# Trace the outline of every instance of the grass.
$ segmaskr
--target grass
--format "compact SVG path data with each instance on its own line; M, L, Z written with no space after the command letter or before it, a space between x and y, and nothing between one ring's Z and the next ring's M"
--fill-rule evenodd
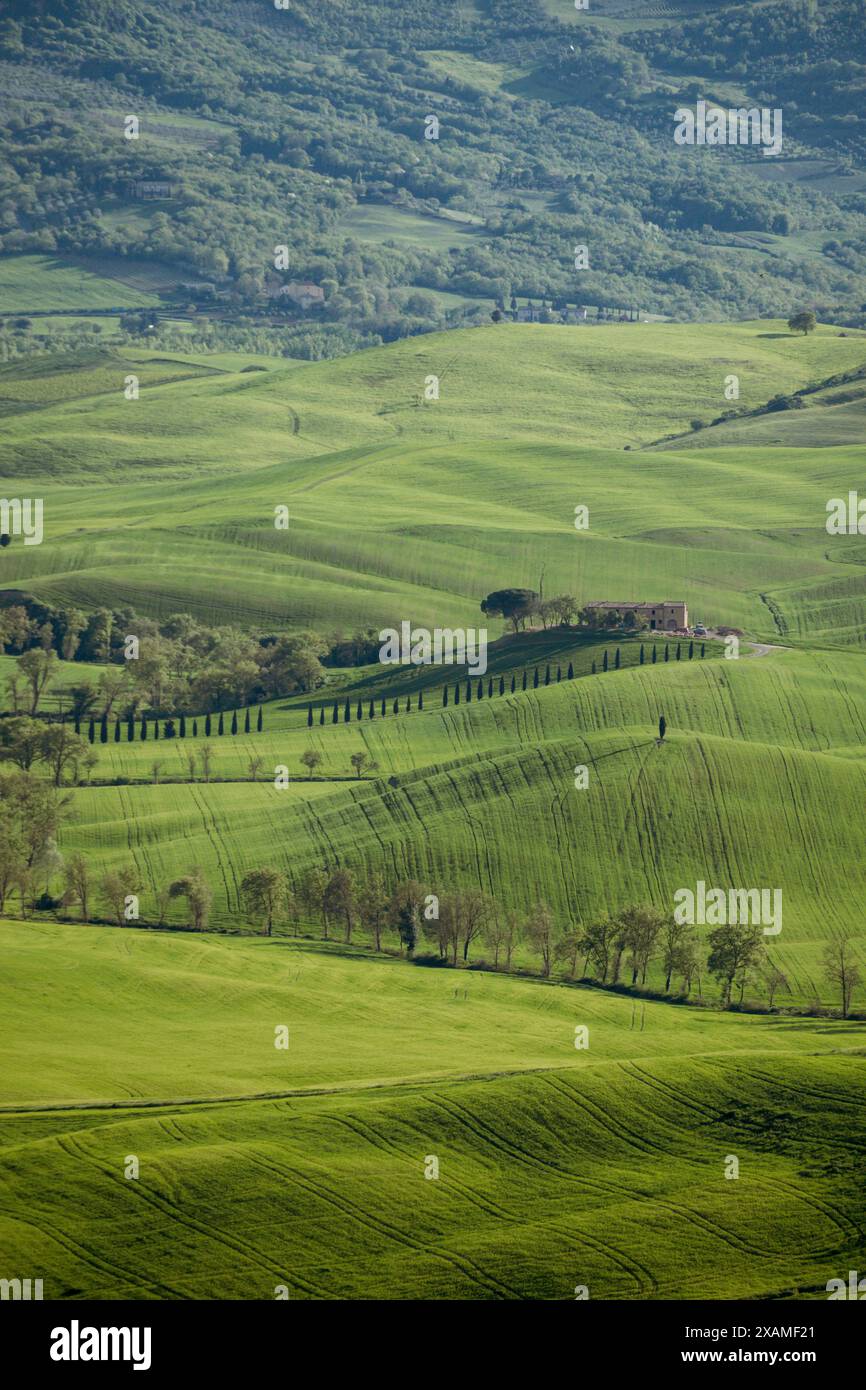
M781 887L784 929L767 947L790 981L781 1006L835 1005L821 962L828 931L850 927L864 968L862 824L866 777L866 555L861 538L826 535L826 499L862 488L862 448L832 412L860 410L853 386L815 393L779 446L747 420L734 444L715 428L666 450L639 447L724 409L724 376L736 372L746 405L859 368L865 337L825 327L804 340L767 324L576 328L504 325L413 339L329 363L122 349L24 361L0 372L6 494L44 497L46 541L0 552L0 581L56 604L127 606L155 616L184 609L261 633L295 627L482 626L481 596L508 583L591 599L685 598L694 616L781 645L763 655L635 665L638 643L623 642L623 670L588 674L604 645L562 631L504 637L491 648L490 674L573 662L579 679L442 708L439 671L333 671L326 725L308 728L303 697L270 702L262 734L214 736L213 782L186 764L204 739L96 743L95 784L73 788L60 850L84 852L94 874L135 861L144 923L156 922L155 891L198 863L215 893L209 934L28 921L0 923L0 1229L14 1266L46 1280L46 1297L271 1298L280 1284L295 1298L572 1298L579 1283L595 1298L812 1298L855 1265L865 1237L862 1186L864 1024L833 1019L717 1012L718 986L705 972L695 986L702 1008L636 1000L566 981L422 968L368 948L258 932L239 899L244 872L272 862L294 881L313 864L424 879L437 894L475 885L518 911L546 899L560 925L581 924L640 901L670 912L677 887ZM390 699L423 688L425 710L392 716ZM379 768L352 781L349 757L363 747ZM331 724L330 703L350 690L353 721ZM369 695L388 688L389 715L367 719ZM307 748L323 754L315 780L297 780ZM121 393L127 372L142 379L137 402ZM274 506L289 505L290 530L274 530ZM589 506L589 531L573 528L575 506ZM289 1051L274 1048L275 1027L289 1027ZM590 1028L589 1050L573 1047L578 1024ZM728 1154L740 1159L740 1179L725 1180ZM419 403L433 372L441 399ZM123 1177L128 1154L141 1163L138 1179ZM430 1155L441 1163L437 1182L423 1176ZM516 967L538 970L524 945Z
M248 868L274 862L296 881L304 868L322 863L347 865L363 875L376 868L390 881L416 875L440 893L455 885L481 887L501 903L527 909L541 896L562 922L587 923L633 901L650 901L662 911L672 910L675 889L697 883L783 887L784 926L770 950L791 981L790 1003L834 1002L821 972L821 947L831 926L860 927L859 810L866 788L862 710L866 690L859 656L791 654L638 668L490 700L373 719L307 729L301 709L267 710L263 734L212 736L214 782L189 781L187 754L196 755L205 739L154 740L99 744L96 778L151 782L153 761L159 761L161 785L96 786L77 790L61 848L82 850L95 867L135 862L145 890L142 912L153 920L153 891L198 862L215 890L214 923L228 928L244 920L238 885ZM299 756L310 747L323 754L316 780L274 788L275 769L285 765L293 778L307 777ZM377 776L351 781L350 754L364 748L380 767ZM653 742L659 713L665 711L669 738L662 749ZM574 790L575 765L590 768L590 788ZM850 865L847 891L837 891L838 864ZM263 759L254 785L247 765L252 755ZM663 983L657 967L650 983Z
M573 1299L575 1283L587 1284L592 1298L823 1296L826 1280L847 1269L862 1242L865 1209L860 1185L851 1181L863 1140L864 1078L857 1027L693 1013L577 990L480 975L463 981L395 961L367 961L283 943L176 938L125 931L3 925L0 930L15 989L2 982L9 1041L0 1123L3 1244L13 1265L44 1275L46 1298L273 1298L276 1285L288 1285L291 1298ZM730 1152L741 1161L737 1183L723 1177ZM589 1049L573 1048L577 1023L589 1027ZM274 1029L289 1027L289 1050L274 1048ZM430 1155L439 1160L439 1180L424 1181ZM123 1177L131 1154L140 1164L136 1180Z
M0 258L0 313L24 313L45 310L151 307L159 302L154 294L53 256L24 255Z
M116 600L155 617L185 608L207 621L239 623L253 628L391 626L405 617L426 626L478 626L480 596L508 581L537 589L544 568L546 592L573 591L581 599L684 597L698 616L765 636L862 644L865 595L858 538L825 536L826 500L862 483L858 448L711 450L698 434L694 449L640 452L632 446L685 426L696 409L721 410L724 377L736 369L746 404L861 366L866 339L825 329L804 340L770 324L712 326L647 325L569 328L507 325L413 339L330 363L272 364L268 372L244 374L252 359L240 353L211 359L128 349L10 366L0 376L8 413L0 428L9 489L27 477L44 498L48 545L8 548L2 559L5 581L55 603L94 606ZM128 371L141 377L141 399L126 401L122 386ZM578 534L573 524L576 504L590 507L590 529ZM435 372L441 399L423 403L424 379ZM273 529L274 507L290 506L290 530Z
M463 245L475 233L472 228L452 219L421 215L389 205L364 203L357 205L342 216L338 225L343 234L364 241L379 243L393 241L403 245L443 250Z

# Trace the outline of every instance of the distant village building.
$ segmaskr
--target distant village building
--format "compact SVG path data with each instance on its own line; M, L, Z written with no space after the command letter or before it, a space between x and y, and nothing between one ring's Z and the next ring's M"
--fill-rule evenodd
M609 612L615 611L623 615L628 612L632 612L637 616L645 619L651 630L674 631L688 629L688 610L685 602L674 601L650 603L620 602L608 602L594 601L585 605L588 609Z
M139 200L171 199L175 192L175 185L168 181L151 180L149 181L135 181L128 185L128 192L130 197Z
M324 305L325 299L324 291L318 286L309 282L290 282L279 287L274 294L274 298L286 298L305 311L312 307L319 307Z

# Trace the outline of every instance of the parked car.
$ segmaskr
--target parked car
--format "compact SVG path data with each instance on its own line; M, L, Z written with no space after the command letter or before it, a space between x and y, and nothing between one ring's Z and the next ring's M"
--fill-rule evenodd
M693 630L695 636L702 637L707 636L707 629L702 623L696 623Z

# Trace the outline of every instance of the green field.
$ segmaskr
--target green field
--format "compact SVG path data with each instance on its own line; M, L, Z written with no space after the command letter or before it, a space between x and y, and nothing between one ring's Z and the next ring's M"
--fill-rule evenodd
M160 302L153 293L52 256L22 255L0 258L0 313L22 313L45 310L149 307Z
M453 975L278 942L220 941L3 924L3 1014L10 1038L0 1130L4 1246L14 1266L45 1270L45 1298L273 1298L279 1284L295 1299L371 1298L570 1299L579 1283L595 1298L821 1297L827 1279L857 1262L866 1210L855 1174L864 1137L862 1035L850 1026L702 1014L499 977ZM575 1026L588 1027L588 1049L574 1049ZM731 1153L740 1161L738 1181L724 1178ZM288 1049L273 1046L280 1025L288 1028ZM431 1156L439 1161L438 1179L424 1180ZM124 1177L131 1156L138 1160L138 1177Z
M271 1299L280 1284L295 1298L573 1299L578 1284L596 1298L813 1298L863 1257L864 984L843 1021L821 960L829 933L848 929L864 976L862 810L866 796L866 542L826 533L826 500L864 487L857 382L812 391L807 406L656 443L724 410L724 377L736 372L749 408L863 367L866 335L825 326L806 338L758 321L723 325L497 326L430 335L322 363L115 349L30 358L0 369L0 445L5 495L44 498L45 542L0 550L1 586L58 605L131 607L154 618L182 611L259 634L311 627L329 635L369 626L488 627L492 644L482 699L453 701L454 670L338 669L309 701L302 695L266 703L263 733L214 735L210 782L197 759L205 737L126 739L94 742L95 764L69 794L59 851L83 853L94 875L135 863L141 925L120 930L37 909L20 921L17 891L0 926L0 1234L11 1265L45 1277L46 1297ZM239 887L246 871L272 863L295 885L314 866L423 881L437 895L478 887L508 910L547 901L559 926L584 926L638 902L669 913L676 889L697 883L781 888L785 925L766 947L788 982L771 1013L752 980L742 1013L721 1010L718 982L703 968L684 1006L577 983L559 960L548 982L525 942L510 974L495 971L483 940L458 971L401 960L393 929L381 954L359 927L347 944L321 940L317 921L279 922L271 939L244 910ZM562 629L510 635L478 607L492 588L542 585L546 594L621 601L686 599L693 619L743 630L738 660L709 638L704 660L648 635L641 642ZM183 901L160 907L156 894L196 864L215 895L207 932L187 932ZM97 668L67 662L49 705ZM378 766L353 778L350 756L363 748ZM645 985L659 996L666 983L657 957ZM312 778L299 759L309 748L323 756ZM127 374L140 377L139 400L124 399ZM589 507L589 530L574 529L576 506ZM439 400L422 399L429 375L439 377ZM273 527L278 505L290 509L289 531ZM577 1026L590 1027L589 1049L574 1047ZM278 1026L289 1027L288 1051L273 1046ZM623 669L599 667L619 645Z
M643 453L639 447L724 408L724 378L736 370L748 405L863 366L866 336L825 330L801 339L773 325L623 325L587 328L506 325L414 339L331 362L276 364L268 372L245 374L250 357L188 358L127 350L7 367L0 377L8 414L0 423L0 449L9 488L29 477L45 499L47 546L8 549L1 562L10 586L26 587L46 601L94 606L116 600L152 616L185 609L206 620L258 627L390 625L407 615L425 625L478 624L478 597L507 581L536 588L544 566L547 592L573 592L580 598L682 596L699 617L767 638L862 645L866 594L862 538L825 534L826 500L863 485L860 449L851 442L815 450L814 432L784 451L758 437L752 448L710 448L715 429L698 432L695 447ZM140 376L140 399L125 400L123 384L128 372ZM288 532L272 526L277 505L291 509ZM589 530L574 530L576 505L590 508ZM817 405L791 414L806 420L841 408ZM439 377L440 399L424 401L425 380Z
M359 240L386 244L390 241L415 247L442 249L459 246L474 234L473 228L451 218L420 215L404 209L387 205L359 204L344 215L339 226L344 234Z

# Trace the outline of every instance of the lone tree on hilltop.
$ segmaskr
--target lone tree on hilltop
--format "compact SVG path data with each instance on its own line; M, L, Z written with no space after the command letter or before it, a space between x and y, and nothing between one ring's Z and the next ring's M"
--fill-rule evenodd
M515 633L524 627L539 596L535 591L528 589L509 588L489 593L481 603L481 611L488 617L501 616L511 623Z
M660 742L664 741L667 726L665 716L662 714L659 719L659 740Z
M816 324L816 317L813 311L801 311L791 317L787 322L787 326L791 332L799 332L806 335L815 330Z

